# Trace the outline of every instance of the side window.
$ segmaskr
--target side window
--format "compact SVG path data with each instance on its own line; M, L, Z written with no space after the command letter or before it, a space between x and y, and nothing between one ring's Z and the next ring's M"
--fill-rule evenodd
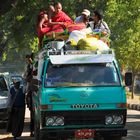
M0 90L5 91L9 90L7 88L7 86L5 80L3 77L0 77Z
M40 75L40 80L43 81L43 77L45 70L46 64L45 60L42 64L42 67Z
M41 76L44 74L45 68L45 63L44 61L43 66Z

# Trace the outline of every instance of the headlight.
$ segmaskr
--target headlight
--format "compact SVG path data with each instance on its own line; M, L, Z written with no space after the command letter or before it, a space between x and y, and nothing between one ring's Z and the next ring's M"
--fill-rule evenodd
M113 116L114 124L123 124L123 116L121 115L115 115Z
M105 117L105 124L108 125L121 124L123 124L123 116L121 115L109 115Z
M106 116L105 120L105 124L108 125L113 123L113 117L111 116Z
M50 117L46 118L46 125L48 126L52 126L54 123L54 119L55 118Z
M59 118L61 117L57 118L56 117L55 123L58 125L62 125L60 126L64 125L64 118L63 117Z
M46 126L63 126L64 124L64 117L60 116L61 117L54 116L50 116L52 117L46 117Z

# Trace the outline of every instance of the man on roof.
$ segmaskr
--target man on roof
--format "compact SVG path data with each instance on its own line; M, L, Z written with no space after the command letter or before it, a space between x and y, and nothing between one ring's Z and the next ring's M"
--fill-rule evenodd
M42 41L44 34L50 31L50 27L48 25L49 19L48 21L48 16L46 11L41 11L38 16L37 23L37 33L39 40L39 49L41 47Z
M54 15L51 20L51 22L49 22L49 25L53 28L50 30L57 32L63 32L64 29L67 24L69 24L73 23L72 19L64 12L62 10L62 4L60 2L56 2L58 3L55 3L54 8L55 6L55 11Z
M87 24L89 16L90 16L90 11L86 9L84 9L81 14L80 16L76 17L75 22L76 23L83 23Z
M51 20L55 13L55 9L53 5L50 5L48 11L48 17L50 23L51 21Z
M110 34L110 30L106 22L104 20L103 22L103 17L101 13L99 11L95 10L93 13L93 21L89 22L88 28L89 26L93 32L94 31L97 29L102 31L100 32L107 32L105 33Z

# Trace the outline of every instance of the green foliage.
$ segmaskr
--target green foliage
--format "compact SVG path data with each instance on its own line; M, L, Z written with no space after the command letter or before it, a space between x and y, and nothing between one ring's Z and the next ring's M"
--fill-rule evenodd
M133 70L136 74L140 69L140 38L140 1L136 0L75 0L59 0L63 5L63 10L74 19L76 16L80 15L81 11L85 8L89 9L91 11L97 9L103 13L104 19L108 24L111 30L111 45L114 49L119 62L121 65L124 64L126 68ZM22 59L24 58L25 54L31 52L31 51L36 52L37 48L38 41L36 31L36 26L37 16L40 10L43 9L47 10L49 4L52 4L58 0L36 0L38 1L32 0L16 0L13 4L13 2L9 0L7 4L8 6L5 5L5 9L4 8L5 13L0 16L0 27L1 27L0 31L3 35L0 39L1 44L5 44L4 52L2 60L7 60L11 61L15 60L15 55ZM10 1L12 5L10 9L9 7ZM6 9L8 7L10 10Z

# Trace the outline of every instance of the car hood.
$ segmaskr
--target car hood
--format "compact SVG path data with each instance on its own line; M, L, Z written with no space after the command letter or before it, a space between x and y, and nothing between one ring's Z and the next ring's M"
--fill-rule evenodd
M46 88L42 89L41 93L41 104L47 104L52 105L57 109L61 108L62 109L70 109L72 105L73 106L79 104L83 106L84 105L96 105L96 107L100 107L100 109L103 109L116 108L116 104L121 103L126 103L126 100L125 91L123 87L95 87L73 88L66 88L62 87L64 88Z

